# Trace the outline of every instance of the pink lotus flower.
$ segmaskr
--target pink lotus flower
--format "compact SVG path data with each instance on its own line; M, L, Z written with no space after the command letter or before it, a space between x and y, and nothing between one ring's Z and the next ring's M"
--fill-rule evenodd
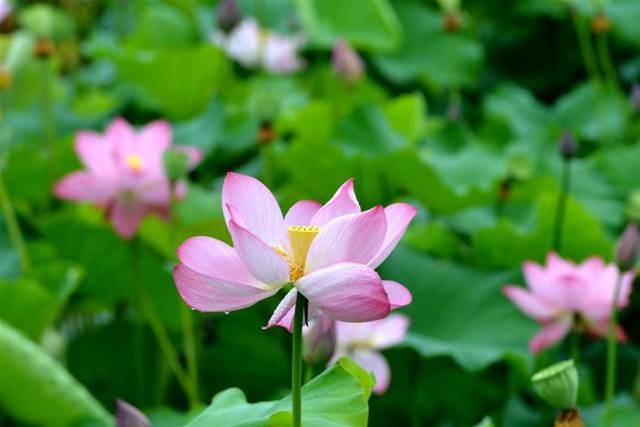
M349 356L364 368L373 373L376 380L373 391L378 394L383 393L387 390L390 382L391 372L387 361L380 351L394 346L402 342L406 335L410 321L404 314L391 314L388 318L365 323L358 323L336 322L336 349L329 364L333 363L343 356Z
M227 35L222 32L215 33L212 37L213 43L223 48L227 55L246 67L253 68L260 66L273 73L284 74L299 70L303 66L303 62L298 56L298 51L304 43L304 39L300 36L287 36L262 29L254 18L244 20Z
M150 123L137 132L128 122L121 118L117 118L110 123L104 134L87 131L81 131L76 134L75 151L86 169L70 173L57 182L54 188L55 195L65 199L90 202L104 208L117 233L124 238L130 238L135 234L143 217L153 212L163 218L168 218L172 191L176 192L174 196L179 199L184 196L185 186L183 182L177 182L173 190L164 168L164 154L171 146L172 133L169 123L161 120ZM200 161L201 155L200 151L192 147L179 146L174 149L184 152L188 156L190 169Z
M529 290L526 290L519 286L504 286L503 291L519 309L542 325L542 329L530 342L531 352L538 352L563 339L572 329L585 331L600 338L606 336L614 297L614 291L620 272L614 264L605 264L600 257L592 257L579 264L564 260L554 253L550 253L547 258L547 265L543 266L530 262L525 262L523 266L524 274ZM620 308L628 305L634 273L629 272L622 275L620 294L616 306ZM626 339L623 330L618 326L618 339Z
M13 9L13 7L11 3L7 0L0 0L0 23L8 16L12 13Z
M198 310L212 312L227 312L244 308L275 294L289 283L293 285L276 309L267 326L279 325L290 328L298 291L308 299L310 313L321 313L332 319L354 322L363 322L384 318L392 309L409 304L412 296L403 286L395 282L382 280L374 270L388 255L399 241L416 212L414 207L401 203L391 205L384 209L379 205L362 213L354 193L352 180L347 181L325 205L309 200L297 202L284 217L275 198L265 185L254 178L230 172L225 179L222 192L223 212L235 247L212 238L199 236L188 239L177 251L181 262L174 268L174 277L179 293L187 304Z

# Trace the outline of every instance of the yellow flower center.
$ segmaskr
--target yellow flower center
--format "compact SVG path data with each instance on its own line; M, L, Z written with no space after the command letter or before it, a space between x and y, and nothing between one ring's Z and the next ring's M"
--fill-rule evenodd
M290 280L293 282L301 278L304 274L305 264L309 248L312 242L319 232L320 231L319 227L313 226L291 226L287 228L291 247L291 254L285 257L290 266Z
M128 168L135 173L139 173L142 172L143 167L143 163L141 157L138 155L133 154L126 157L125 162Z

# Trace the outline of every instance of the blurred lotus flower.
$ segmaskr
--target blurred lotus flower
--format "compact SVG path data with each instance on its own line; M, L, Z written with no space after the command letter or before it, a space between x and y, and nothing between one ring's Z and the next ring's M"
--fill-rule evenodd
M387 318L365 323L358 323L336 322L336 349L330 362L333 363L343 356L349 356L364 368L375 374L376 382L372 390L376 393L384 393L388 388L390 382L391 374L388 363L380 351L397 345L404 340L409 326L410 320L403 314L391 314Z
M12 13L13 9L13 7L11 3L7 0L0 0L0 22L4 21L4 19Z
M333 46L332 59L332 65L335 72L343 79L348 82L356 82L361 79L364 73L364 64L357 52L343 40L337 40Z
M184 182L177 182L173 188L167 176L164 165L164 154L171 146L172 133L169 123L161 120L150 123L137 132L128 122L121 118L116 118L107 128L104 134L81 130L76 136L75 151L86 169L70 173L57 182L53 190L57 197L72 200L90 202L106 209L107 215L118 234L124 238L130 238L135 234L143 217L153 212L163 218L168 218L172 191L177 199L184 197L185 187ZM200 151L192 147L181 147L177 150L182 150L188 155L190 169L200 161L201 155Z
M235 247L212 238L199 236L187 240L178 250L180 262L173 271L179 293L187 304L198 310L212 312L225 312L242 309L274 294L291 282L293 287L279 304L266 327L280 325L290 329L298 291L309 300L309 314L321 313L332 319L355 322L364 322L383 318L393 309L408 304L412 297L403 286L395 282L382 280L374 270L396 246L416 212L414 207L399 202L383 209L380 205L362 213L354 192L352 180L347 181L324 206L314 201L305 200L294 204L284 218L273 194L258 179L230 172L224 180L222 195L223 212Z
M116 403L116 427L150 427L151 424L147 417L139 410L132 405L117 398Z
M241 13L236 0L222 0L219 5L217 11L216 15L218 28L226 32L230 31L240 22L242 18Z
M632 86L630 93L630 99L632 107L634 108L636 112L640 112L640 84L634 83Z
M331 358L335 351L336 345L336 322L325 316L318 316L311 324L303 330L304 336L304 352L307 363L327 363Z
M636 224L631 222L625 229L617 244L615 255L615 259L617 264L622 271L627 271L632 269L636 264L638 256L640 241L640 233Z
M531 351L538 352L563 339L573 327L577 330L584 330L596 336L602 337L607 336L615 285L621 273L614 264L605 264L600 257L592 257L579 264L564 260L554 253L550 253L547 258L547 265L543 266L527 261L522 267L529 291L519 286L505 286L503 291L519 309L542 325L542 329L530 342ZM622 274L621 280L620 297L616 304L619 308L628 305L633 277L633 272ZM624 331L618 327L618 339L625 340Z
M255 19L250 18L243 21L231 31L229 35L219 32L214 34L212 38L213 43L223 48L227 54L245 67L254 68L260 66L271 72L281 74L293 72L303 67L303 61L298 57L297 52L304 43L304 39L300 36L286 36L261 29L259 25Z

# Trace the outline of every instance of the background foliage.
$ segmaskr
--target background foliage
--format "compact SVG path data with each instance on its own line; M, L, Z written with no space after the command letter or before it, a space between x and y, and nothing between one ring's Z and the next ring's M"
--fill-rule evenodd
M23 272L0 216L0 425L86 425L110 423L116 396L144 409L156 425L234 425L240 413L247 425L288 425L289 337L285 330L261 330L276 302L275 298L232 315L193 314L198 330L201 396L206 401L221 391L213 405L199 415L188 412L186 402L162 359L149 328L141 320L132 295L130 248L114 234L95 208L56 201L50 192L54 181L79 165L72 151L73 133L79 128L101 129L118 114L139 125L161 116L172 120L175 143L195 145L204 151L204 161L192 174L187 198L178 208L178 232L152 217L142 227L144 286L179 347L180 302L170 275L177 245L191 235L208 235L229 241L220 207L220 185L226 171L235 170L261 178L287 207L300 198L328 199L337 186L353 175L362 206L408 200L421 210L400 247L381 268L383 276L403 282L414 295L414 303L403 311L413 319L410 334L403 346L386 352L394 372L387 395L370 397L369 425L470 426L489 415L497 425L526 427L547 424L554 414L531 393L529 378L534 369L569 355L562 345L533 358L526 346L537 326L518 312L499 290L504 283L522 283L520 264L527 259L542 261L551 247L561 165L556 143L566 130L578 140L560 255L577 260L596 254L610 259L614 240L629 217L638 217L640 155L638 110L626 95L640 73L640 6L637 1L465 0L459 11L449 3L420 0L241 0L241 11L282 32L304 31L308 38L305 70L285 77L250 71L233 63L207 40L215 27L215 1L149 0L86 2L70 0L58 2L22 2L0 37L0 57L13 74L12 86L2 94L4 116L0 122L2 179L16 209L33 265ZM316 388L354 390L339 425L357 425L365 420L370 383L346 360L305 386L308 425L326 425L327 396ZM621 317L631 341L621 348L617 425L640 425L639 392L634 382L640 355L637 295ZM583 337L580 402L588 425L598 425L603 386L604 343ZM330 50L336 39L345 39L361 52L368 72L360 82L347 84L331 69ZM583 64L576 31L582 24L593 41L598 75L589 75ZM46 60L31 54L39 36L53 39L56 51ZM602 12L611 19L610 33L590 36L589 23ZM446 20L455 12L462 22L457 31L447 31ZM273 132L269 139L259 137L267 125Z

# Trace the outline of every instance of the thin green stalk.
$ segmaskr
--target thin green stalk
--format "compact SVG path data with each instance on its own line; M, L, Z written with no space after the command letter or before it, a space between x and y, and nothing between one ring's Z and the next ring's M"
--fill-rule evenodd
M28 252L26 244L20 229L10 197L4 184L2 175L0 172L0 205L8 233L13 246L18 254L20 264L22 272L25 273L31 269L31 259Z
M138 240L132 241L133 285L142 312L150 326L154 334L162 352L179 383L187 396L190 406L195 407L198 405L198 398L190 382L188 377L179 361L178 355L167 333L143 287L140 264L140 245Z
M577 367L578 367L580 358L580 344L579 340L580 338L577 332L573 332L571 333L570 342L570 355L572 359L573 359L576 366Z
M612 419L612 409L615 390L617 351L617 338L616 334L617 318L617 305L619 297L622 279L622 273L617 278L615 285L608 332L607 341L606 385L605 394L605 407L604 426L607 427L611 425Z
M619 84L618 77L613 64L608 46L606 34L605 33L597 35L596 39L598 55L605 75L609 83L614 87L619 88Z
M582 59L587 73L592 80L600 80L600 74L597 65L596 57L594 52L595 52L591 38L589 29L584 20L575 10L570 10L570 15L572 19L574 26Z
M49 154L52 155L54 151L55 131L55 126L53 113L52 94L51 62L50 58L42 59L42 97L41 101L42 123L46 144L46 148Z
M293 330L292 361L292 401L293 427L301 427L301 399L302 377L302 331L304 311L306 299L302 294L298 293L296 300Z
M553 244L552 246L555 251L560 252L562 241L562 236L567 196L569 191L571 176L571 160L564 159L562 169L561 185L556 206L555 217L555 221L553 235Z

